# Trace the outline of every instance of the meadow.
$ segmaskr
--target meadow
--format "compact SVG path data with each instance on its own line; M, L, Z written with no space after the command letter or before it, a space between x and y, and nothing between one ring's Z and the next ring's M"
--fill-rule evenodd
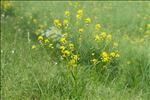
M150 100L150 2L138 1L77 1L35 1L2 1L1 4L1 100Z

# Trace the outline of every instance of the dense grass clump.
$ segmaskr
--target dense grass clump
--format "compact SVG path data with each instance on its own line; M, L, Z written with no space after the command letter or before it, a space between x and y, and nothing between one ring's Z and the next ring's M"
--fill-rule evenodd
M13 2L3 1L1 5L1 77L2 85L1 83L2 99L12 99L16 100L20 99L51 100L67 100L108 100L112 99L117 100L130 100L134 99L141 100L150 100L150 16L149 10L150 6L150 2L100 2L96 1L94 2L54 2L55 1L47 2L36 2L32 1L30 2Z

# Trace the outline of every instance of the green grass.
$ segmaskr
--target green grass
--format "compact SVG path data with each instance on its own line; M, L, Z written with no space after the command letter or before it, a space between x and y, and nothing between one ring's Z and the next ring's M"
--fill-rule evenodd
M96 1L92 2L88 1L88 2L73 2L74 5L69 6L67 1L59 2L61 1L53 2L43 2L36 1L27 2L15 1L17 2L12 2L13 6L13 14L11 14L6 17L2 17L1 22L1 92L1 98L4 100L71 100L139 100L150 100L150 33L147 38L144 38L144 42L138 42L146 35L145 33L147 29L147 24L150 24L150 15L149 11L150 7L150 2L104 2L100 2ZM58 18L61 20L63 20L64 11L69 10L75 17L75 13L79 8L83 9L86 17L90 17L93 19L91 24L94 25L99 22L102 26L102 30L112 35L113 39L119 43L119 51L120 55L119 60L117 65L113 66L110 65L106 71L101 70L101 65L97 65L96 69L91 69L90 58L87 58L87 55L91 55L91 45L96 46L95 42L92 41L94 34L95 33L91 33L92 28L88 28L86 33L82 42L82 47L77 49L82 62L78 66L76 78L77 85L78 86L74 87L73 78L69 76L66 63L63 61L61 61L59 56L55 55L55 51L51 51L47 49L39 44L34 33L35 27L31 22L29 25L27 15L30 12L34 18L41 23L46 23L51 26L54 19ZM71 31L71 37L76 37L73 28ZM31 47L34 44L38 45L36 49L32 50ZM125 35L128 35L129 39L125 39ZM48 16L47 21L43 16ZM72 39L73 40L77 45L77 41ZM128 63L130 60L130 64Z

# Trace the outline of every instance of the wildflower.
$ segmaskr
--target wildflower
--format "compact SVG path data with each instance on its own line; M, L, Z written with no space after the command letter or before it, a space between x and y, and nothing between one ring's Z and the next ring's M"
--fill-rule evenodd
M87 25L91 23L91 17L90 19L89 17L85 19L85 22Z
M59 20L57 19L54 20L54 25L59 28L60 27L62 26Z
M64 17L69 17L70 16L70 12L69 11L65 11L64 15L66 16Z
M95 27L96 30L98 30L102 27L101 26L100 24L96 24Z
M83 10L79 9L77 12L77 14L82 16L83 14Z
M60 42L63 46L66 42L66 38L60 38Z
M114 42L113 44L113 48L117 48L118 47L118 43Z
M32 47L30 48L35 49L36 47L36 45L32 45Z
M107 34L105 33L107 32L101 32L100 36L101 38L105 38Z
M69 22L66 18L63 22L64 27L67 28L69 23Z
M79 31L81 33L83 33L84 29L82 28L80 28Z
M76 64L76 60L75 59L71 59L68 63L70 66L74 66Z
M60 48L63 52L65 50L65 46L60 46Z
M81 15L77 14L76 16L76 20L79 20L83 17Z
M95 37L95 41L99 41L100 39L99 35L97 34Z
M78 59L78 55L73 55L73 58L76 62Z
M116 56L115 52L111 52L110 55L111 58L114 58Z
M82 18L83 14L83 10L79 9L77 12L76 17L77 20L80 20Z
M70 56L70 52L68 50L65 50L61 52L63 53L64 57L69 56Z
M94 58L94 59L91 60L92 64L95 65L96 65L97 61L98 60Z
M74 49L74 45L75 44L71 43L70 42L69 47L72 51Z
M41 41L44 39L43 36L38 36L38 40Z
M46 39L44 40L45 44L49 43L49 41L50 40Z
M106 52L102 52L101 56L102 62L108 62L109 61L109 57L107 53Z
M112 37L110 34L108 35L107 36L107 40L110 41L111 41Z
M49 44L48 47L53 49L54 48L53 44Z

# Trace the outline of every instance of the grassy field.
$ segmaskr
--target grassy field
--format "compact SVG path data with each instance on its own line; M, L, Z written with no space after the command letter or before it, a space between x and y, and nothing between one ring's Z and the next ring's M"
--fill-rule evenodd
M126 1L119 2L115 1L111 2L101 2L95 1L79 2L61 1L63 2L45 1L46 2L34 1L29 2L23 1L17 2L2 2L1 7L1 100L150 100L150 10L150 2L136 2Z

